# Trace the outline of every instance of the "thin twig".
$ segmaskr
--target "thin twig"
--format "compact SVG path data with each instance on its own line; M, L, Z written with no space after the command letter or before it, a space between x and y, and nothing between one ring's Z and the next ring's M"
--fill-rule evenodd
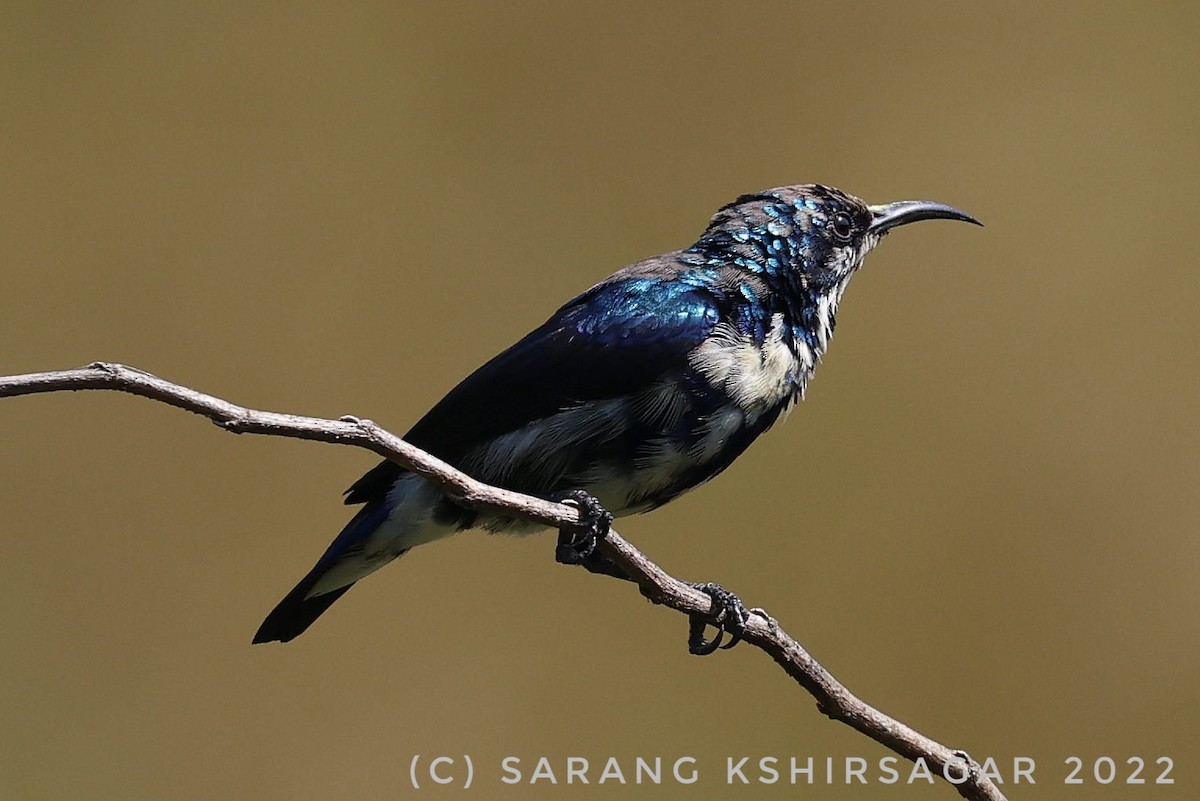
M333 420L252 410L121 364L97 362L79 369L0 377L0 397L70 390L113 390L139 395L207 417L220 427L231 432L283 436L365 448L435 483L459 504L482 511L499 512L559 529L580 525L578 508L483 484L366 420L350 417ZM962 797L978 801L1004 801L1003 794L964 751L950 749L864 703L841 684L771 618L764 615L751 615L743 639L765 651L817 701L818 709L834 720L840 721L914 762L920 760L951 782ZM653 601L692 616L712 616L715 612L711 597L674 578L613 530L599 547L637 582L644 595Z

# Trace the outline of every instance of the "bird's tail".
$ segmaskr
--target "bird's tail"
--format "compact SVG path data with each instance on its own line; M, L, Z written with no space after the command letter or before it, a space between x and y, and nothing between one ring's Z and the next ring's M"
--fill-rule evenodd
M290 641L303 632L340 597L354 585L350 584L327 593L311 597L306 597L313 583L306 579L289 592L264 620L253 638L255 644L274 641L286 642Z
M376 528L387 516L387 508L381 503L370 503L360 509L306 576L278 603L261 624L253 639L254 644L275 641L288 642L302 633L339 598L354 585L355 581L315 595L309 595L318 583L341 557L349 546L358 542Z

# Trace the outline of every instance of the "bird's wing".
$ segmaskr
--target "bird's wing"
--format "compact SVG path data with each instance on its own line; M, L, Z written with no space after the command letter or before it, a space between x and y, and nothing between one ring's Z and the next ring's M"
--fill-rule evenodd
M620 397L641 390L668 371L686 368L688 353L710 333L720 317L722 298L702 286L637 264L618 273L569 302L540 327L478 369L447 394L405 435L405 440L451 463L474 447L558 412L588 402ZM404 469L386 460L361 478L347 492L346 503L361 503L383 498Z

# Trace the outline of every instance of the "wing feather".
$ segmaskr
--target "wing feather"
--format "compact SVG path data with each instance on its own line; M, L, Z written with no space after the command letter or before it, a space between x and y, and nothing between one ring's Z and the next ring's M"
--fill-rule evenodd
M541 326L472 373L435 405L404 437L407 441L453 464L476 446L572 407L633 394L670 371L686 369L688 353L708 336L719 320L723 298L702 285L683 279L674 260L669 264L646 262L626 268L566 304ZM404 469L386 460L366 474L347 491L346 503L361 503L383 497Z

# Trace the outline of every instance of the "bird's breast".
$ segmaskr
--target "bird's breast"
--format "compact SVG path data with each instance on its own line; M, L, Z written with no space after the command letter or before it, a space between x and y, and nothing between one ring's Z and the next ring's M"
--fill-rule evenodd
M761 341L727 323L718 324L708 338L690 353L689 363L711 387L725 395L753 423L762 415L790 407L800 396L814 367L815 355L804 340L795 336L781 314L777 313L771 319L771 324Z

